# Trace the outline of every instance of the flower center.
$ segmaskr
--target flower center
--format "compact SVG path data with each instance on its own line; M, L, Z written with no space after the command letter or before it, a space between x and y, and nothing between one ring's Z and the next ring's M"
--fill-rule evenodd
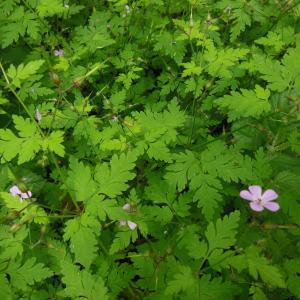
M261 198L257 198L256 201L257 204L261 204L262 203L262 199Z

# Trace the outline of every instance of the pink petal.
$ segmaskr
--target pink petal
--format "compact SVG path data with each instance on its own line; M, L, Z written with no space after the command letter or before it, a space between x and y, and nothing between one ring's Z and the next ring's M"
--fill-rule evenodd
M31 191L28 191L24 193L21 193L21 198L26 199L30 198L32 195Z
M270 202L266 202L264 205L265 208L273 212L275 212L279 210L280 208L280 207L278 203L269 201Z
M123 207L124 210L128 212L129 212L131 207L129 203L126 203Z
M137 224L131 221L127 221L127 223L130 229L133 230L137 227Z
M262 204L259 204L255 202L251 202L250 205L251 209L255 211L258 211L259 212L264 210L264 206L263 208Z
M278 198L278 194L273 190L271 189L269 189L265 191L262 196L262 200L265 202L271 201L276 199Z
M246 200L253 201L256 199L248 190L242 190L240 193L240 197Z
M22 193L19 188L15 185L16 186L14 186L10 188L10 192L13 196L20 195Z
M249 190L256 199L261 198L262 190L262 188L261 187L257 185L252 185L254 186L249 186Z
M126 225L126 221L124 220L122 220L118 223L122 226L125 226Z

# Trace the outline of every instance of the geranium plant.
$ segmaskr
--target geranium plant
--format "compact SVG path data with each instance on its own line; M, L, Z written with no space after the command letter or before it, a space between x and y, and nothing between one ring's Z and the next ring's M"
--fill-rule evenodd
M1 48L0 77L0 300L87 299L91 300L124 299L166 300L179 299L221 300L232 299L275 300L300 299L300 158L300 36L299 32L300 2L281 0L138 0L134 1L114 0L2 0L0 4L0 42Z

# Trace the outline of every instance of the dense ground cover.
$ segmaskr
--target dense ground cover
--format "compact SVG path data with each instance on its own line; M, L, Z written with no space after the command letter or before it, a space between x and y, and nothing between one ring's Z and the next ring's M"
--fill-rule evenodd
M300 299L300 158L300 37L299 32L300 0L141 0L137 1L113 0L109 1L93 0L64 1L60 0L1 0L0 7L1 80L0 110L0 299L88 299L92 300L119 299L199 299L203 300L250 299Z

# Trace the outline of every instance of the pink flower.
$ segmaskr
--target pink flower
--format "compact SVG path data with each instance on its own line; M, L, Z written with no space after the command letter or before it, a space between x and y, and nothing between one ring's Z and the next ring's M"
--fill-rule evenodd
M118 223L122 226L125 226L127 224L130 229L133 230L137 227L137 224L133 222L128 220L129 221L122 220Z
M123 208L126 212L130 212L131 206L129 203L126 203L123 207Z
M119 222L120 226L125 226L127 224L130 229L133 230L137 227L137 224L131 221L122 220ZM129 203L126 203L123 207L123 208L126 212L130 212L131 206Z
M61 57L65 56L64 55L64 50L62 49L58 49L54 50L54 56Z
M42 119L42 116L38 109L36 109L35 115L35 119L36 119L38 123L40 123Z
M114 122L118 121L118 116L117 115L113 115L112 118L113 123Z
M263 194L262 192L262 188L261 187L257 185L252 185L254 186L249 186L249 191L247 190L242 190L240 193L240 197L246 200L250 201L250 206L252 210L257 211L259 212L264 210L264 208L265 208L273 212L279 211L280 207L278 203L271 201L278 198L277 194L274 190L270 189L266 190Z
M15 196L19 196L20 198L20 202L21 202L25 199L31 198L32 194L31 191L23 192L17 187L19 186L14 185L14 186L10 188L10 191L11 195L15 197Z

